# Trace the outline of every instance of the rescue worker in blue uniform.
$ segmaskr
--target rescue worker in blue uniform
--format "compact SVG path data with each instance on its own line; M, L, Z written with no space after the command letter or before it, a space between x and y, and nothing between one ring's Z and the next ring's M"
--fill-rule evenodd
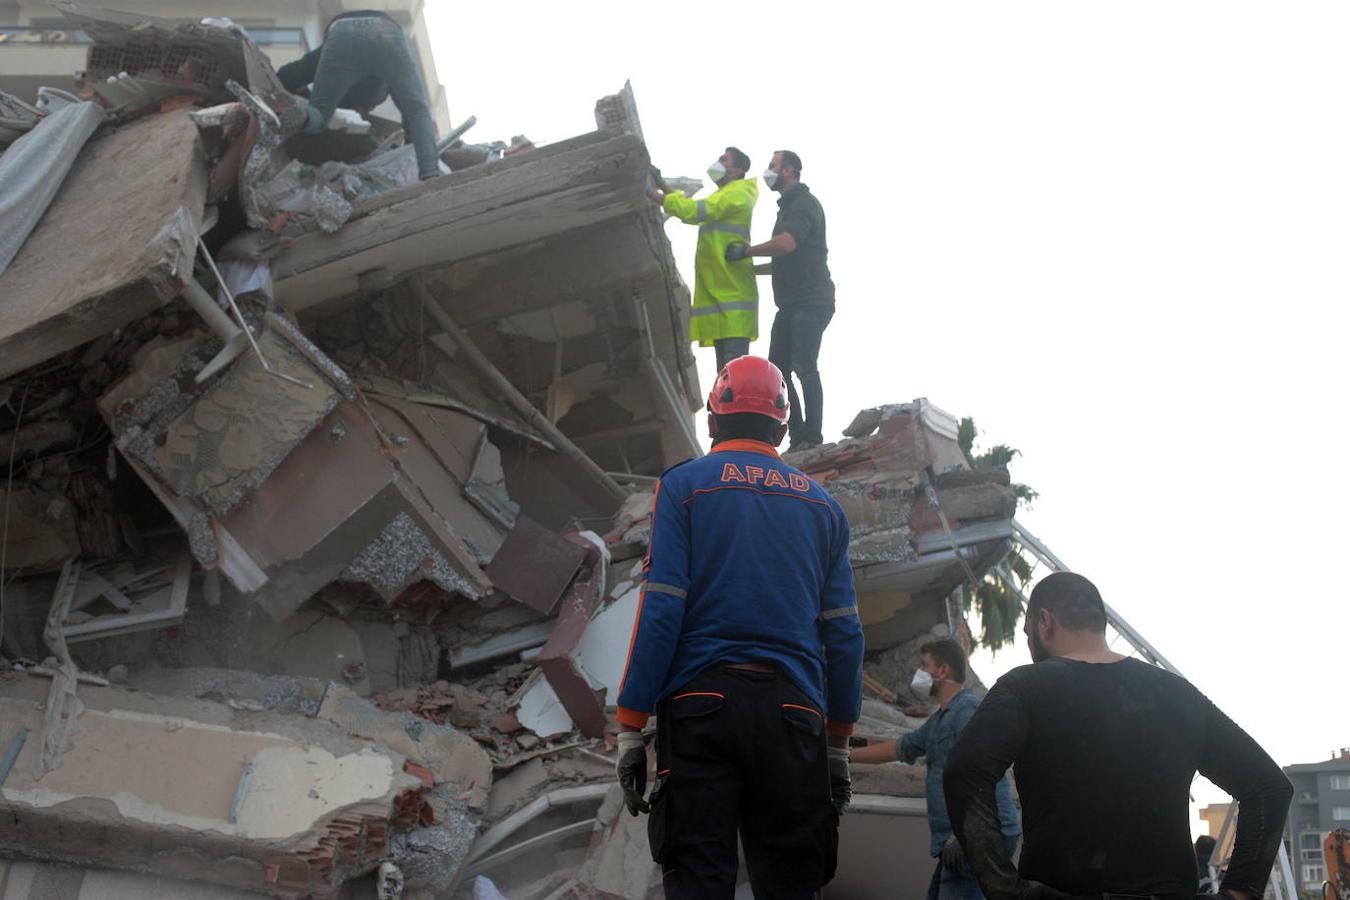
M719 373L708 401L711 453L666 471L655 490L650 547L644 566L643 589L618 702L619 754L616 769L630 813L648 812L652 855L663 867L664 890L669 900L732 898L736 886L738 832L756 898L812 898L834 876L838 820L851 798L847 743L861 706L862 635L848 555L849 525L839 504L818 485L777 456L789 416L786 384L779 369L762 357L735 358ZM658 718L655 779L650 800L644 798L649 764L641 730L654 712Z

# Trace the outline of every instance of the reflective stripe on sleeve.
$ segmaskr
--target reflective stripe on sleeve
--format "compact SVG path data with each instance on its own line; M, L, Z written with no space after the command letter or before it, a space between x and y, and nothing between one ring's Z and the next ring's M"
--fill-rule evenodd
M674 586L660 583L648 583L645 588L649 592L657 592L671 595L681 599L687 598L687 591Z
M698 222L702 222L706 220L707 216L706 204L704 200L698 200L696 203L696 219Z
M823 621L829 621L838 618L842 618L850 615L855 616L858 614L858 606L853 606L833 609L822 612L820 619Z

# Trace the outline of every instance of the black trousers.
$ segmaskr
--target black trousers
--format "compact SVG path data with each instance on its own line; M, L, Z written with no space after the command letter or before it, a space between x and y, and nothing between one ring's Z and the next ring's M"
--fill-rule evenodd
M823 389L817 362L824 332L833 316L833 308L816 306L779 308L772 325L769 358L783 373L787 384L790 406L789 436L792 442L822 443L823 403ZM800 382L804 409L793 383L793 374Z
M801 691L778 675L712 666L658 705L657 774L652 794L649 834L653 857L662 867L667 900L730 900L734 894L738 867L737 836L739 832L756 900L801 900L818 897L820 888L833 877L836 865L838 817L831 802L823 714Z
M715 358L718 373L732 360L748 354L751 341L747 338L724 338L714 340Z

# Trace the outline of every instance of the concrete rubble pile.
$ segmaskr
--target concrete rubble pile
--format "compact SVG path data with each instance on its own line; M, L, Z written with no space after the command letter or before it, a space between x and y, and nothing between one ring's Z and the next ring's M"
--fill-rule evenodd
M54 98L47 108L0 101L0 171L32 176L23 142L40 138L68 160L47 196L0 208L0 223L31 221L0 278L0 444L6 480L0 531L0 881L9 896L309 897L368 896L659 897L643 821L622 815L612 776L613 712L639 598L651 485L663 469L700 451L692 417L703 401L687 337L690 298L646 193L653 177L631 89L599 101L596 131L553 144L446 144L444 177L419 183L401 167L398 123L344 121L345 131L268 148L229 88L234 81L281 109L288 102L268 62L239 27L225 20L174 22L59 4L93 40L80 95ZM954 589L1007 553L1013 504L1005 470L971 470L955 441L955 421L924 400L862 412L842 440L791 460L839 497L854 524L853 556L878 697L869 699L861 731L891 738L917 725L882 685L900 685L923 638L967 631ZM923 796L913 774L879 781L874 808ZM63 110L79 111L84 129L57 129Z

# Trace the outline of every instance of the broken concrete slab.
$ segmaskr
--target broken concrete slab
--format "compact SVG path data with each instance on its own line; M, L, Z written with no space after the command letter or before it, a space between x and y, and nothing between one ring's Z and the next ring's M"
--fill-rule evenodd
M571 732L575 725L565 706L550 683L537 669L521 688L516 715L519 722L531 732L544 739Z
M223 19L173 19L119 11L59 0L54 4L66 19L75 24L92 38L84 70L87 78L103 80L123 73L177 90L222 101L231 98L225 84L232 79L244 85L274 106L294 101L285 92L268 59L243 28Z
M65 560L78 555L81 551L73 505L62 495L36 488L16 487L7 491L9 521L4 549L6 569L50 570L59 567Z
M397 751L434 774L437 784L447 784L474 810L484 810L493 783L491 762L485 751L468 735L448 725L433 723L407 712L388 712L380 709L348 688L330 683L316 716L340 725L348 733Z
M265 675L250 671L203 667L193 668L157 668L129 672L124 686L135 691L186 698L210 700L238 709L263 709L275 712L312 717L317 714L327 687L327 682L316 678L282 675Z
M0 896L7 900L181 900L187 896L197 900L261 900L268 895L205 883L142 873L70 866L56 863L0 860Z
M73 722L72 744L58 767L39 778L35 776L36 744L26 746L0 793L0 851L17 856L132 869L283 896L330 893L349 877L374 868L387 852L392 819L408 794L424 790L422 779L404 773L405 755L371 741L353 739L336 723L261 712L233 710L223 704L134 693L118 688L83 687L84 710ZM32 679L0 675L0 722L37 727L41 694Z
M585 563L565 595L558 614L558 624L539 654L537 664L559 698L577 729L588 738L603 738L606 719L591 679L578 652L580 642L586 632L605 582L606 567L602 539L588 531L589 538L579 537L575 542L588 544Z
M99 402L120 449L153 471L176 495L197 501L216 515L224 515L264 482L286 456L346 396L356 396L338 369L323 359L318 366L292 341L289 329L269 328L256 339L270 372L255 354L245 353L204 385L182 390L220 350L220 340L206 336L150 345L144 353L176 358L176 363L166 374L158 369L169 360L134 371ZM268 322L280 323L274 315Z
M275 259L273 270L279 300L294 312L317 303L360 293L359 275L381 270L390 284L419 269L553 236L644 208L643 186L650 163L644 146L638 137L595 132L538 150L390 192L358 203L358 215L337 234L310 234L300 238Z
M660 865L652 861L646 819L622 814L624 810L622 790L616 783L607 793L596 816L597 846L578 872L577 879L583 884L608 896L620 897L626 900L644 900L660 887L662 874Z
M626 654L615 650L626 646L632 634L641 595L641 587L636 585L617 593L616 597L599 611L589 623L575 648L575 653L591 682L598 685L605 691L606 705L611 707L616 704L626 663Z
M0 377L11 375L138 319L177 296L190 276L206 191L207 171L197 129L186 110L144 118L88 142L43 218L0 279Z
M451 526L463 520L467 503L457 491L451 495L437 486L455 483L442 471L440 482L423 486L402 462L425 455L415 432L389 436L362 406L343 401L293 447L258 487L219 518L162 486L154 474L132 460L132 466L164 502L194 542L193 552L204 565L218 565L237 589L250 594L277 619L285 619L319 589L340 578L370 583L378 590L394 595L416 580L427 580L444 590L477 600L491 589L471 546Z
M551 613L583 563L586 553L584 548L539 525L524 515L520 517L486 570L495 586L520 602L546 615Z

